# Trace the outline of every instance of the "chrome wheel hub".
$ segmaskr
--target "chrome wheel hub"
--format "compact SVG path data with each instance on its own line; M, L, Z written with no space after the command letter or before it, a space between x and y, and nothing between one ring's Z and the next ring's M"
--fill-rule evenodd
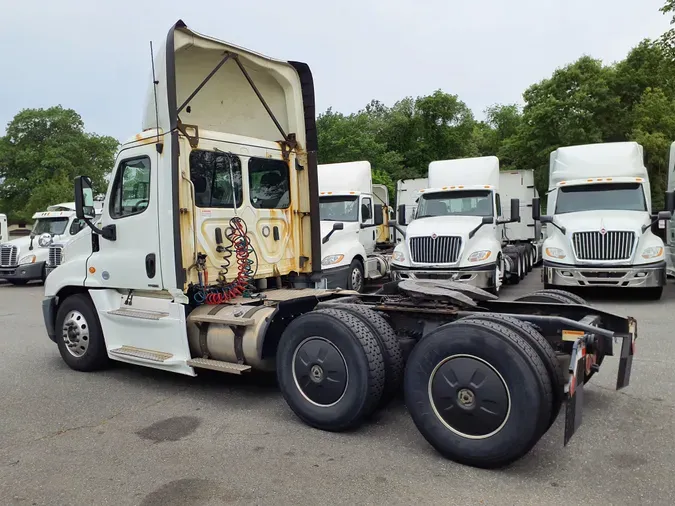
M66 349L74 356L79 358L83 356L87 351L90 339L89 328L88 323L84 317L79 311L73 310L68 313L63 323L62 330L62 338L66 345Z

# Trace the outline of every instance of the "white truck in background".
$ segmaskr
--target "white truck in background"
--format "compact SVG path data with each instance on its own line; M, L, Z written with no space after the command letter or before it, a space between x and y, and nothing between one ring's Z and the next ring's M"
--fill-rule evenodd
M346 162L318 165L320 223L322 242L321 252L322 262L322 271L328 283L328 288L344 288L361 292L367 281L381 279L389 274L389 260L377 251L388 232L384 217L384 205L374 196L371 167L369 161ZM382 187L376 188L381 197Z
M523 278L535 259L532 246L529 242L510 242L505 232L505 224L520 222L520 202L518 198L510 199L509 219L504 217L500 192L500 180L499 161L496 157L481 157L431 162L429 167L428 188L419 191L419 199L413 221L408 223L402 208L398 214L400 226L407 226L405 240L397 245L392 256L391 272L394 279L448 279L465 282L498 293L506 275L516 284Z
M396 213L398 225L400 230L393 230L394 242L398 243L404 240L404 235L407 225L401 225L401 223L409 223L413 220L421 190L429 188L429 182L428 178L416 178L397 181L396 194ZM404 218L399 217L404 216Z
M4 279L15 285L24 285L33 280L45 280L48 273L47 266L52 243L58 241L62 242L77 234L85 225L84 221L76 218L75 204L71 202L50 206L43 212L35 213L32 217L34 224L30 235L0 243L0 279Z
M660 299L666 280L666 262L664 243L666 222L672 217L672 193L667 196L668 210L652 214L650 183L644 160L643 147L635 142L618 142L564 147L551 153L547 210L549 214L539 219L548 226L544 245L544 267L542 275L546 288L595 287L639 288L647 298Z

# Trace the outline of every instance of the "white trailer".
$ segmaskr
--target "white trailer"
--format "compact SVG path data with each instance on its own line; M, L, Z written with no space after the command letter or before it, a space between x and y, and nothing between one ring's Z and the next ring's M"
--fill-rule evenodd
M583 387L605 356L614 354L614 341L622 343L617 389L629 385L636 321L586 306L572 305L571 295L536 292L520 301L506 302L464 283L406 281L385 284L376 295L320 288L322 250L313 78L306 63L276 60L192 31L181 20L172 27L157 57L142 131L125 142L118 153L99 224L95 224L92 181L84 175L75 179L76 214L91 230L65 245L66 261L47 278L42 306L46 330L65 363L76 371L93 371L105 368L111 360L192 376L204 369L241 375L256 370L275 370L282 395L297 418L318 429L337 432L352 429L364 423L402 388L413 422L430 444L446 457L472 466L500 468L524 456L564 412L566 443L582 421ZM467 372L449 383L454 370Z
M393 233L394 238L394 242L398 243L404 240L404 235L407 225L402 225L402 223L409 223L413 220L417 207L417 203L420 196L420 191L429 187L429 182L428 178L418 178L414 179L397 180L396 197L396 217L398 224L398 230L395 229Z
M546 287L586 287L639 288L647 298L660 299L666 280L666 260L664 245L666 222L672 217L672 203L668 210L656 213L652 209L649 175L645 166L642 146L634 142L619 142L563 147L551 153L547 215L540 218L547 228L543 259L544 263L543 278Z
M8 222L7 217L5 214L0 214L0 244L9 240L8 226Z

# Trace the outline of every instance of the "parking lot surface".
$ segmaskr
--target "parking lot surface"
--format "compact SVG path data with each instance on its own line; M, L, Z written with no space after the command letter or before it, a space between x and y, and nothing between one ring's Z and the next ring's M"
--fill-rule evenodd
M671 283L660 302L633 301L622 298L591 300L603 309L638 318L639 337L630 386L621 392L614 391L618 359L609 356L586 390L583 423L567 447L563 447L563 421L561 417L529 455L505 470L485 471L462 466L441 458L420 435L399 399L369 424L350 434L331 434L308 428L294 417L270 378L206 374L193 378L119 364L104 372L84 374L69 370L44 332L41 310L42 285L0 287L0 504L35 505L170 505L273 504L277 505L366 504L558 505L563 504L672 504L675 496L675 366L675 287ZM507 287L501 296L508 299L541 288L539 272L532 272L519 286Z

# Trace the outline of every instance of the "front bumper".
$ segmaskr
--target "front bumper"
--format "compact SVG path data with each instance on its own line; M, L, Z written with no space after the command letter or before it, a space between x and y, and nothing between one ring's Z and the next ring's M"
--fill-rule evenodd
M348 284L348 280L350 272L350 265L340 267L332 268L322 270L322 277L327 280L327 288L330 289L338 288L347 289Z
M545 260L542 272L542 281L546 284L558 286L583 286L640 288L659 287L666 285L666 262L636 266L613 266L609 265L585 266L559 264Z
M54 342L56 343L55 327L56 307L56 301L55 297L46 297L42 302L42 307L44 322L48 337Z
M495 287L495 282L496 262L475 267L448 269L431 269L407 267L403 267L391 264L391 274L392 280L418 279L423 280L440 279L464 282L483 289L491 289Z
M27 281L36 280L42 280L44 268L46 262L36 262L36 263L20 265L15 267L0 267L0 279L5 279L9 281L16 280L23 280Z

